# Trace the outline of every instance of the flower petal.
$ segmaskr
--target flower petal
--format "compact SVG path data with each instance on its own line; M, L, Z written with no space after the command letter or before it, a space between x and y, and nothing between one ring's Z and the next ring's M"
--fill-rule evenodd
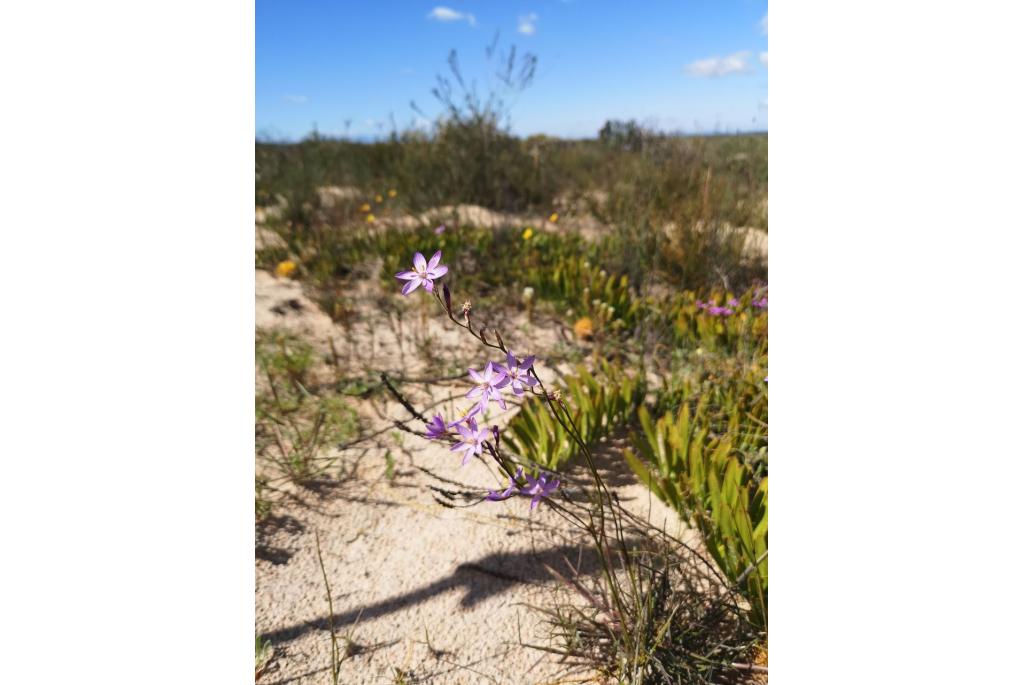
M434 278L440 278L448 272L448 267L444 265L433 267L429 270L430 275Z
M410 280L419 277L418 273L414 271L404 271L396 274L396 278L406 280Z
M408 281L402 290L402 295L407 295L413 291L422 284L422 280L418 277Z
M427 269L434 269L439 264L441 257L442 253L439 249L431 258L428 263Z
M426 270L426 260L421 252L415 252L413 259L413 264L416 269L422 272Z
M425 290L429 292L433 292L433 281L426 277L423 281Z

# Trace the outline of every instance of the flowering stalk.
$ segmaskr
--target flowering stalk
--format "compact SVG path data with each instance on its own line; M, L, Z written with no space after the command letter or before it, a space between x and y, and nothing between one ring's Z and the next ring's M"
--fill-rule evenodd
M439 415L429 422L424 418L428 438L452 441L452 451L463 452L463 463L474 457L483 459L486 452L510 480L501 492L489 491L480 501L501 501L517 495L531 497L531 512L543 499L557 513L585 530L595 546L607 596L608 615L617 623L630 612L629 594L616 576L617 564L612 557L618 558L623 565L631 565L633 558L625 537L625 526L639 521L620 506L599 472L591 449L582 437L573 414L559 390L548 391L538 373L532 355L519 359L509 350L497 328L478 325L473 316L472 305L468 300L459 309L453 306L451 289L444 282L438 289L432 281L441 275L427 273L432 269L440 268L440 252L423 268L424 289L431 293L451 322L469 333L487 348L500 351L505 357L505 366L488 361L481 372L472 369L470 374L475 386L468 395L477 401L463 418L447 423ZM552 474L526 475L522 466L499 452L499 433L497 427L483 428L479 422L491 400L504 404L500 394L505 388L517 396L532 395L543 401L552 416L575 444L582 455L595 485L594 489L586 492L591 504L582 517L552 498L563 482ZM712 315L728 316L734 313L732 307L723 307ZM711 566L698 552L676 540ZM635 592L637 577L631 574Z

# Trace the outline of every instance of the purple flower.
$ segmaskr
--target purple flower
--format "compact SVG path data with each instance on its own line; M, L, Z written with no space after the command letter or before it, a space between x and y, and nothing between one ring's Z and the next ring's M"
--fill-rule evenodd
M550 496L559 486L560 480L556 479L552 481L547 481L551 474L541 474L539 478L535 479L528 475L525 476L528 485L520 489L520 493L524 495L532 496L531 506L531 510L535 509L541 498Z
M501 501L507 499L513 495L518 487L517 480L522 477L523 470L520 466L513 477L511 477L508 487L502 492L489 491L489 493L486 497L487 500L494 501Z
M496 365L492 362L488 362L482 374L473 369L468 369L469 376L476 382L476 386L467 393L467 398L479 398L479 411L484 411L491 399L495 399L503 410L508 409L499 390L509 384L510 380L500 365Z
M530 356L518 361L510 349L507 354L507 366L502 369L506 376L510 382L513 394L517 396L522 396L525 392L526 386L531 388L538 383L537 379L529 375L529 370L533 365L536 357Z
M446 225L442 224L437 227L434 230L435 235L440 235L444 233L446 229Z
M725 307L715 305L707 307L706 311L710 314L714 316L728 316L734 313L732 309Z
M454 428L475 416L481 412L481 407L479 404L475 404L468 410L464 411L462 415L457 419L448 424L448 428L450 429Z
M768 299L767 294L760 299L752 301L752 306L762 309L767 308L768 304Z
M396 278L408 281L402 290L402 295L407 295L422 285L426 291L433 292L433 279L438 279L447 273L449 267L439 264L442 254L439 249L432 257L428 263L420 252L416 252L413 258L413 270L396 273Z
M738 308L740 304L739 300L735 298L730 298L727 303L730 307L734 308Z
M436 414L431 421L426 424L427 427L425 437L433 440L440 439L448 434L448 426L445 422L440 414Z
M456 426L457 430L461 437L461 440L451 447L451 451L461 451L465 453L461 464L465 465L472 457L482 453L483 444L489 432L486 428L478 428L475 420L471 418L467 421L467 425L461 425Z
M560 484L559 479L549 480L552 474L541 474L538 478L534 478L529 475L523 475L523 468L519 467L514 476L510 479L508 487L502 492L489 491L486 499L492 501L501 501L507 499L518 491L518 494L532 497L530 509L534 510L542 498L548 497L556 491ZM525 477L527 486L519 487L517 481Z

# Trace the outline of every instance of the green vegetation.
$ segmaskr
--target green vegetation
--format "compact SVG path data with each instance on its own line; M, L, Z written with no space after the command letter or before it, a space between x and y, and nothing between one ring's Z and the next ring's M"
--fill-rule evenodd
M261 677L265 675L273 658L273 648L270 642L257 634L255 637L255 681L259 681Z
M730 581L743 584L751 603L751 614L756 624L764 628L767 615L767 513L768 477L756 480L751 468L734 455L731 441L727 437L708 442L707 428L697 428L685 406L676 418L666 415L653 424L646 409L641 408L639 414L644 434L635 444L647 461L656 465L657 471L651 470L630 450L625 451L626 459L652 491L686 517L700 530L708 550Z
M322 475L335 461L320 454L323 447L339 443L355 434L358 424L355 412L345 397L334 393L330 387L321 388L314 384L310 374L314 359L311 346L296 336L278 331L257 333L256 356L258 368L262 371L266 381L256 396L256 451L286 477L297 483L307 483ZM266 483L257 483L257 515L268 513L270 505L260 498Z
M632 377L605 362L594 375L583 366L577 367L575 375L564 378L559 390L574 409L573 423L585 443L592 444L609 435L629 420L643 400L646 390L644 380L639 377ZM555 470L578 454L579 447L543 405L543 400L531 397L523 406L510 423L506 434L509 447L527 460L549 470Z
M436 94L446 111L430 131L394 132L384 141L365 143L314 136L295 144L257 143L256 197L273 240L256 253L257 266L295 277L321 309L348 329L352 319L372 313L374 323L415 312L423 322L432 302L399 296L394 274L407 268L413 253L443 251L455 311L472 299L474 321L491 326L525 312L528 323L519 334L545 326L562 334L558 355L579 363L549 388L578 433L575 437L553 416L545 398L528 394L503 435L502 446L539 470L561 470L584 461L601 442L700 535L710 559L702 570L679 545L633 520L616 519L618 535L628 527L637 539L594 538L605 569L581 608L561 606L546 611L563 654L595 665L613 681L636 683L720 682L738 677L733 663L750 666L765 645L767 620L767 266L761 246L767 230L767 136L680 137L645 130L634 122L608 122L593 141L512 136L500 99L482 99L463 81L453 54L450 79L440 79ZM262 331L258 336L257 450L281 477L302 485L325 475L333 462L326 449L357 434L354 402L378 384L370 369L357 369L355 378L340 378L337 360L329 382L318 381L318 357L309 343L280 331ZM506 213L495 227L448 221L442 232L427 211L463 203ZM461 372L433 337L421 336L410 346L438 377ZM531 80L533 61L512 57L504 74L511 93ZM256 481L256 519L268 517L267 477ZM396 457L389 448L383 455L384 478L397 486ZM530 349L547 368L554 349ZM593 521L624 515L609 504ZM342 656L332 629L333 674ZM613 438L628 436L631 447L620 453ZM735 595L743 610L722 609Z

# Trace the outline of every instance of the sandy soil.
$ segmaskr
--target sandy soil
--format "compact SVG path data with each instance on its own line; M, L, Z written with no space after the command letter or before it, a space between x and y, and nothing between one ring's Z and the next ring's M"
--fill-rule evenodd
M272 517L257 529L256 572L256 631L272 642L276 656L260 683L330 683L331 646L327 597L314 541L318 533L343 655L340 683L369 683L414 682L445 683L556 683L567 671L553 655L519 643L548 644L541 616L529 607L550 604L561 585L546 571L545 564L568 574L567 559L587 576L596 570L564 519L543 505L532 513L525 498L461 508L441 507L435 488L482 493L503 484L493 471L478 461L460 467L460 459L442 446L394 429L393 422L411 418L403 407L384 394L354 401L361 419L361 435L371 436L343 450L332 448L341 478L312 489L279 484ZM437 367L481 366L489 357L479 344L438 317L436 307L422 292L401 302L401 317L374 308L370 297L347 327L335 324L306 297L299 283L256 271L256 321L259 328L280 327L302 334L326 356L333 341L345 373L387 372L410 379L438 374ZM629 507L680 534L676 517L618 465L606 474ZM532 340L538 350L554 349L560 337L554 324L529 324L519 315L501 327L513 350L529 353L525 341ZM400 387L420 409L440 401L450 416L452 401L464 407L465 384L405 382ZM396 461L393 480L386 476L385 455L389 450ZM538 365L546 382L554 379L554 370ZM422 425L411 420L410 428L421 431ZM439 358L428 362L423 351Z

